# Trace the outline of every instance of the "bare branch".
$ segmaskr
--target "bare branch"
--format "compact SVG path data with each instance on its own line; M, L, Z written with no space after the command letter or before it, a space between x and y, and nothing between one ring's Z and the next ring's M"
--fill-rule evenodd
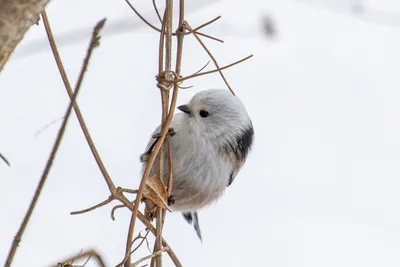
M222 78L229 89L232 93L234 96L235 94L233 90L230 86L224 75L220 69L218 63L215 58L204 43L203 42L196 32L195 32L187 22L186 21L184 27L193 33L193 34L200 44L210 57L214 63L218 70Z
M220 16L217 17L197 27L196 28L189 31L184 34L190 34L194 32L196 32L200 29L207 26L220 19L222 17Z
M8 160L0 153L0 159L2 159L9 167L10 165L10 164Z
M168 247L165 247L160 250L156 252L152 253L152 254L145 257L144 257L131 265L132 267L136 267L137 266L144 261L148 259L150 259L157 256L161 255L161 254L169 249Z
M155 30L159 32L160 32L160 29L153 25L143 17L129 1L130 0L125 0L125 1L129 6L135 13L139 18L149 26Z
M254 56L252 55L250 55L238 61L232 63L223 67L208 71L202 72L197 72L191 75L181 78L177 79L176 82L180 82L193 78L209 74L217 72L221 72L220 71L231 67L247 60Z
M158 17L160 22L162 23L162 20L158 9L156 4L156 0L152 0L153 6L157 15L157 17Z
M92 38L84 63L82 67L76 88L72 95L70 103L64 116L64 120L60 128L52 150L47 162L36 190L30 205L26 213L22 223L13 241L12 246L8 255L6 262L6 266L10 266L16 252L18 245L21 240L23 234L32 214L42 190L46 181L51 168L55 157L64 134L69 117L72 111L72 107L80 90L82 81L94 48L98 45L98 34L104 22L104 20L97 24L93 33ZM43 11L42 16L45 22L46 28L48 31L49 23L45 11ZM59 55L58 58L60 60Z
M66 259L55 265L52 266L54 267L65 266L71 266L74 261L77 260L79 260L88 257L83 265L81 265L82 267L86 265L91 258L94 257L100 267L106 267L105 262L97 251L93 249L83 252L82 251L77 255L72 256ZM67 265L68 263L72 263L68 265Z
M85 122L83 116L77 103L74 103L73 106L76 116L89 146L97 164L109 188L113 195L117 194L116 193L116 188L101 159L92 139ZM51 47L62 77L65 87L70 98L72 97L73 93L72 88L70 84L66 73L60 58L56 44L49 24L46 29Z
M109 198L93 206L79 211L74 211L69 213L72 215L82 214L93 210L108 204L108 203L112 202L115 198L110 196Z
M112 220L115 221L115 212L117 209L127 207L123 204L119 204L121 205L117 205L112 208L111 215Z

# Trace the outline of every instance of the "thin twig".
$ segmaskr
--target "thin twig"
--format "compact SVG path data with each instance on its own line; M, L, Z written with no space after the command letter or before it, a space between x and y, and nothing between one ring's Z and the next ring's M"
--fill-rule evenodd
M166 0L166 18L165 47L165 72L170 73L172 69L172 28L173 6L173 0ZM156 214L156 237L154 251L152 252L158 251L162 249L162 240L163 216L163 212L161 207L157 207ZM166 127L166 120L168 113L169 95L169 91L161 90L162 107L162 111L161 122L162 127ZM164 141L163 148L159 156L159 176L162 182L163 181L164 173L164 160L165 150L170 143L170 139L168 135ZM157 267L162 267L162 255L161 253L155 257ZM172 165L172 158L170 157L168 162ZM164 38L163 34L161 34L161 38ZM167 77L168 79L171 77ZM172 170L171 168L168 169Z
M88 258L87 259L82 266L83 267L88 263L92 256L92 254L89 254Z
M130 0L125 0L125 1L135 13L139 18L149 26L155 30L159 32L160 32L160 29L153 25L143 17L129 1Z
M221 72L220 71L231 67L247 60L254 56L253 55L249 55L249 56L225 66L213 70L202 72L197 72L188 76L177 79L178 80L174 81L178 83L193 78L209 74L217 72Z
M59 118L54 120L44 126L35 133L35 137L39 136L41 133L42 132L54 124L64 119L65 118L61 117Z
M8 255L5 266L10 266L14 257L16 251L23 234L32 214L45 183L51 168L60 144L63 137L70 114L71 114L73 105L80 90L83 79L91 56L94 48L98 45L98 34L103 25L105 21L105 19L97 24L93 32L92 39L89 46L86 57L79 76L78 82L72 95L70 103L64 116L64 120L60 128L52 150L47 162L36 190L30 205L21 225L13 241L12 246ZM46 30L49 24L47 16L45 11L43 11L42 14L43 22L45 20Z
M222 17L220 16L217 17L197 27L196 28L189 31L184 34L190 34L194 32L196 32L200 29L208 25L209 25L214 22L220 19Z
M153 29L157 31L158 32L162 32L162 29L160 29L152 24L141 15L137 10L129 1L130 0L124 0L140 19ZM197 32L197 34L201 35L207 38L223 43L224 41L222 40L200 32ZM162 20L155 3L155 0L153 0L153 6L155 9L160 22L162 22ZM210 22L208 22L196 28L199 29L211 23L220 18L219 16L218 18L217 18ZM172 33L173 36L177 35L175 34L177 33ZM187 33L185 34L189 34L191 33Z
M109 198L93 206L82 210L70 212L71 215L83 214L84 213L91 211L95 209L103 206L106 205L116 199L110 196Z
M116 193L116 188L101 159L92 139L85 122L83 116L77 103L74 103L73 106L76 116L89 146L99 168L104 177L105 180L109 188L113 195L117 194ZM71 99L73 92L64 68L61 59L59 55L57 46L52 33L50 25L49 26L48 20L44 21L49 41L61 75L63 77L63 81L68 94Z
M221 43L223 43L225 42L221 39L214 37L210 35L199 32L196 32L197 34L210 39L217 41Z
M115 212L117 209L127 207L123 204L119 204L121 205L117 205L112 208L111 213L111 217L114 222L115 220Z
M92 249L82 253L82 251L77 255L75 255L66 259L60 262L62 263L62 264L77 260L88 257L88 258L84 264L81 266L85 266L89 260L93 257L97 260L97 262L100 267L104 267L106 266L104 261L100 255L96 250L95 250ZM53 267L57 267L61 265L59 263L55 265L53 265Z
M0 157L9 167L10 165L10 164L8 160L0 153Z
M146 227L148 229L155 235L156 234L156 230L146 217L140 212L138 210L137 216L138 218ZM182 267L182 265L179 260L178 258L172 249L164 239L163 240L163 247L167 246L170 248L167 252L169 255L174 264L178 267ZM118 198L125 206L129 208L132 213L134 210L134 204L130 202L127 198L122 195L123 196L118 196Z
M131 254L132 254L142 245L145 240L147 240L147 237L150 231L151 230L147 230L146 234L142 237L140 233L139 232L139 236L132 241L133 244L137 239L141 238L142 239L140 243L136 246L136 248L132 250Z
M159 19L160 23L162 23L162 20L158 9L156 4L156 0L152 0L153 6L157 15L157 16Z
M129 236L129 233L133 232L137 215L138 217L138 210L142 196L145 183L150 173L155 160L158 155L166 137L173 116L173 112L170 112L167 117L164 127L161 132L161 136L156 142L148 160L146 167L143 173L134 205L130 223L128 235L129 243L127 241L127 246L126 253L130 253L130 248L131 240L132 236ZM175 110L176 103L177 99L177 89L174 88L173 92L173 96L171 102L170 110ZM124 258L123 262L126 262L126 258Z
M219 66L218 63L215 58L204 43L203 42L196 32L194 32L190 25L186 22L185 23L185 28L186 28L191 31L192 31L192 33L198 41L200 44L210 57L214 63L218 70L222 78L229 89L234 96L235 94L233 90L226 79Z
M111 193L111 195L120 201L134 213L136 208L136 213L138 217L155 236L155 229L142 213L138 212L137 207L138 205L134 206L122 193L123 190L118 190L115 186L104 165L88 130L82 114L78 105L76 102L72 101L74 110L82 130L89 146L98 166ZM47 25L46 29L51 47L64 82L65 87L71 99L72 95L73 96L70 84L59 55L57 47L48 22L44 24ZM169 129L164 129L155 149L154 156L148 160L154 162L155 158L161 146L161 143L165 138ZM172 249L167 250L170 257L176 266L182 266ZM176 102L176 93L172 100L171 108L175 110ZM167 118L168 125L172 119L172 113ZM167 242L163 239L163 246L168 246ZM150 169L148 169L146 175L148 176ZM139 187L138 193L140 193L140 189Z
M203 67L193 74L197 74L204 70L209 64L210 62L209 60Z
M73 101L73 107L79 123L92 153L108 187L111 193L111 195L116 196L117 199L126 205L130 207L131 211L135 211L135 208L129 200L117 191L117 189L114 184L104 165L89 132L85 122L83 116L77 103ZM47 24L47 31L51 47L55 56L56 61L63 79L65 87L70 97L72 96L72 90L67 76L64 69L63 65L61 61L55 41L48 23ZM181 265L178 259L171 249L167 252L177 267ZM150 222L139 212L139 218L147 227L151 226ZM168 128L161 137L159 141L164 139L167 133ZM156 154L149 159L154 162ZM153 234L155 234L155 228L150 228ZM157 151L159 151L160 145L156 146ZM164 239L162 244L166 245L167 244ZM169 121L172 119L172 116L168 117ZM151 170L149 168L148 172ZM137 208L136 213L137 215Z
M148 259L150 259L157 256L161 255L161 254L169 249L168 247L165 247L160 250L153 253L152 254L142 258L137 261L130 266L135 267L137 266L142 262Z

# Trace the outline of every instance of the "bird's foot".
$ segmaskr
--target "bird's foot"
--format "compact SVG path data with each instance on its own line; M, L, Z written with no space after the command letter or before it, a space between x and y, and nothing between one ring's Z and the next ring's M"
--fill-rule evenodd
M147 151L140 155L140 163L147 162L150 156L156 142L154 142L150 148ZM171 136L171 137L175 135L176 133L173 128L169 128L167 134L167 135ZM157 139L161 137L161 133L155 133L157 134L153 134L152 137L153 138Z
M173 128L169 128L167 134L168 135L172 137L173 136L176 134L175 130ZM161 133L156 133L152 135L152 138L159 138L161 137Z
M173 196L169 196L167 202L168 206L172 206L171 205L175 204L175 198L174 200Z

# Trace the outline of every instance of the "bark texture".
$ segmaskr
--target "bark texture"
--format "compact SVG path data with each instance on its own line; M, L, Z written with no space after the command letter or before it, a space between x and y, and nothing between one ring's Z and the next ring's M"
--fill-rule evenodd
M50 0L0 0L0 73L6 63L17 45L22 39L27 30L34 24L38 22L40 14Z

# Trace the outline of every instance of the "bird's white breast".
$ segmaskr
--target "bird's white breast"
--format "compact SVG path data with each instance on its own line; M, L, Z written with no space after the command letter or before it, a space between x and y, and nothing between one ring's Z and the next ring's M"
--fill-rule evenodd
M175 202L170 208L176 211L191 211L200 209L218 199L223 193L228 184L232 166L228 161L220 156L215 145L205 138L193 132L183 130L180 126L179 117L174 119L171 125L174 129L176 133L171 139L173 166L173 179L172 196ZM168 178L168 161L166 158L164 170L164 179L167 184Z

